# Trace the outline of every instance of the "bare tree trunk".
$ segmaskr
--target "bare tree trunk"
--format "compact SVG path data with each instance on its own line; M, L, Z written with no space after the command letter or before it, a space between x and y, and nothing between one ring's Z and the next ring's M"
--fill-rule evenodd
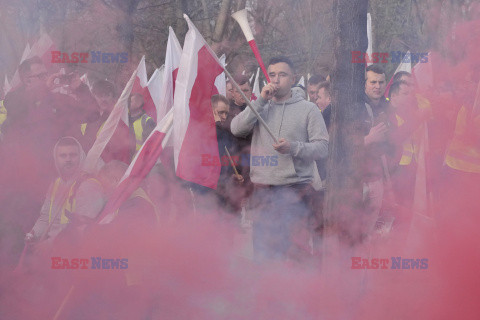
M236 11L238 11L244 9L246 5L246 0L237 0Z
M223 39L226 27L227 22L229 18L230 10L230 8L232 0L223 0L221 5L219 14L217 18L212 40L216 42L221 42Z
M177 17L176 23L175 30L178 37L184 37L187 31L187 25L183 17L183 13L186 13L186 8L185 1L183 0L176 0L176 19Z
M201 0L202 5L203 17L203 35L206 41L209 42L212 38L212 33L210 24L210 20L209 15L207 1L205 0Z
M355 121L360 111L365 108L363 100L365 64L351 63L351 51L357 50L363 52L367 49L367 35L366 31L368 0L336 0L334 4L334 44L335 48L333 72L331 76L334 106L332 113L332 131L330 137L329 158L327 164L327 192L324 218L327 233L332 232L338 233L342 240L352 243L357 242L360 235L355 230L356 222L362 203L362 186L359 156L363 148L363 135L355 130Z

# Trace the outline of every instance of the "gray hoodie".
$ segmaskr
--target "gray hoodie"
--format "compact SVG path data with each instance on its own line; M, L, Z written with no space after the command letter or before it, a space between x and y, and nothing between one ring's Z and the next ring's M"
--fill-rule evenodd
M264 127L257 120L256 116L248 107L233 119L231 125L231 130L234 135L240 137L246 137L253 129L250 164L250 176L253 183L269 185L287 185L312 182L315 168L314 161L326 157L328 153L328 134L322 114L315 104L307 101L296 91L292 90L292 97L284 102L280 103L265 100L260 96L256 101L252 101L253 106L265 121L277 139L284 138L292 144L290 154L281 154L273 149L273 140Z
M79 142L75 138L71 137L77 144L80 151L80 162L79 169L76 175L67 181L63 180L60 176L50 186L43 205L41 209L40 216L32 229L33 234L35 239L40 239L47 230L52 218L53 222L48 232L48 238L53 238L65 228L67 224L62 222L61 211L63 206L74 183L79 180L81 173L80 169L85 159L85 153ZM104 206L105 202L103 194L103 190L99 182L92 179L84 179L78 187L75 196L75 208L74 213L90 218L95 218ZM54 158L57 171L59 172L55 157L58 141L54 148ZM55 195L52 194L55 188Z

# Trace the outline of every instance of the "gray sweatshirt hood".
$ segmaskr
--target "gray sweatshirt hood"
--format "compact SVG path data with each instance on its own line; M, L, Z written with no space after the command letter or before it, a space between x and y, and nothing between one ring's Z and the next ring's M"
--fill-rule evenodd
M62 137L55 145L53 151L53 156L55 163L55 167L57 171L57 172L60 176L60 173L57 162L56 155L57 150L60 140L67 138L73 140L77 145L79 149L80 155L80 160L78 170L78 172L80 172L82 167L83 167L86 156L86 154L83 149L79 141L75 138L70 136L65 136L67 137Z
M270 103L279 105L283 105L285 102L285 106L286 105L294 104L303 100L305 100L305 99L300 91L303 89L295 87L291 89L292 96L290 98L283 102L274 102L272 99Z
M265 101L261 96L251 104L265 121L276 138L285 138L290 144L290 152L285 155L274 150L272 138L264 127L260 125L254 113L248 107L232 120L231 127L232 132L235 136L244 137L253 132L251 148L250 171L250 176L253 183L269 185L284 185L306 183L313 181L315 165L314 161L326 157L328 152L328 133L321 113L316 105L305 100L300 92L292 89L292 96L284 102Z

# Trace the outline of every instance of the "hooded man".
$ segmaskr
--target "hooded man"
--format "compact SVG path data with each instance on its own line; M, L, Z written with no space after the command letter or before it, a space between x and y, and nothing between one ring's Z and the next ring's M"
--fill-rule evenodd
M85 175L81 170L82 165L85 158L85 154L79 142L74 137L63 137L56 144L54 148L54 154L55 166L59 175L50 186L48 191L38 219L32 229L25 237L26 242L55 238L67 225L72 220L77 220L81 222L92 221L101 211L105 203L101 184L96 180Z
M253 241L256 258L298 258L309 252L306 228L307 219L311 213L307 203L312 189L311 184L314 180L315 160L327 157L329 136L321 113L315 104L307 101L291 87L296 83L292 61L285 57L271 58L267 71L272 82L263 87L260 97L251 103L273 132L277 135L278 143L273 142L265 127L261 125L253 112L248 107L232 120L231 129L234 135L244 137L253 132L251 148L250 179L254 184L254 190L249 204L253 214Z

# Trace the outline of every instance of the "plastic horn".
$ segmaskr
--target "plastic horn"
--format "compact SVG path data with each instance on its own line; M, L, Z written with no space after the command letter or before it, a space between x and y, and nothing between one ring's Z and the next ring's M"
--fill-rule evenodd
M236 20L240 26L242 31L244 34L263 72L268 82L270 82L267 72L259 51L251 29L248 23L247 14L246 8L236 12L232 14L232 18Z

